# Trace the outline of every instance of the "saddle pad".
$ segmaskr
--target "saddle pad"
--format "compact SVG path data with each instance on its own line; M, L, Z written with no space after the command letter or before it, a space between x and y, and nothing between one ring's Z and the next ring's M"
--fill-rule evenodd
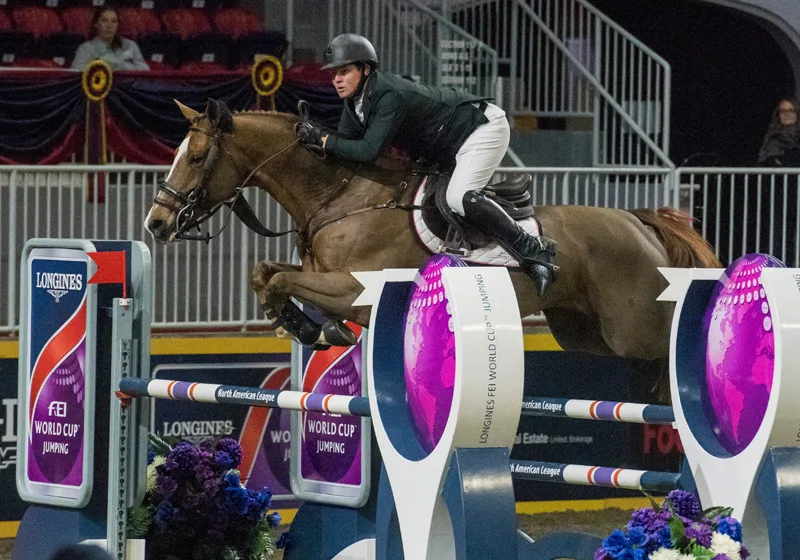
M493 242L485 246L470 251L462 258L466 261L474 264L495 266L518 267L518 262L497 243ZM443 240L433 233L426 224L421 210L412 210L412 221L416 234L424 246L433 253L441 252ZM541 236L539 225L534 216L517 222L521 227L532 236ZM421 205L427 186L427 176L421 183L416 193L414 200L414 205Z

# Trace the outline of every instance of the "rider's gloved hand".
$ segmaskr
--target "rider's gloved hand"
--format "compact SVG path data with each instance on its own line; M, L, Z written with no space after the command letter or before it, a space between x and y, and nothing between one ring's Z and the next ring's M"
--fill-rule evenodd
M324 150L322 138L323 134L321 129L309 122L302 122L297 125L296 134L301 144L309 148L320 151Z

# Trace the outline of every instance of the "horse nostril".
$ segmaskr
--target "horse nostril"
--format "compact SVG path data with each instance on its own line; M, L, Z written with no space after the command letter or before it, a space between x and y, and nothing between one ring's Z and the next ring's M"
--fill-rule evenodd
M148 228L151 233L155 234L160 233L164 226L164 221L160 219L151 219L148 224Z

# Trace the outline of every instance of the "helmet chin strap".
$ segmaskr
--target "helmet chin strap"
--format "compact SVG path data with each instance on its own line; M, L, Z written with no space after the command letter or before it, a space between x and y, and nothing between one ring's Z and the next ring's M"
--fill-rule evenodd
M361 77L358 86L353 94L348 99L353 99L359 96L363 90L366 80L369 76L365 72L367 65L363 64L360 71Z

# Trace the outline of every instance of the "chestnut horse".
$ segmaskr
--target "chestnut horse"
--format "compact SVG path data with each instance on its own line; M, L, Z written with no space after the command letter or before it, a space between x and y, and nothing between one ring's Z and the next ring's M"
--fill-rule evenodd
M191 126L144 223L157 242L166 243L181 236L224 202L238 201L237 189L254 184L267 192L290 214L299 230L302 265L265 261L254 266L251 283L270 319L306 344L347 344L352 341L342 320L368 326L370 308L351 305L364 288L350 272L420 267L430 255L411 228L408 206L414 181L408 171L323 159L297 142L294 134L297 116L273 112L244 112L233 115L223 103L210 100L203 114L177 103ZM522 317L543 311L553 336L565 350L652 360L668 357L672 304L655 301L667 284L657 267L717 267L721 265L704 239L693 230L686 215L672 209L630 211L584 206L544 206L534 209L545 234L558 242L556 261L561 273L541 302L531 279L514 268L510 272ZM329 319L324 329L297 314L291 296L318 309Z

